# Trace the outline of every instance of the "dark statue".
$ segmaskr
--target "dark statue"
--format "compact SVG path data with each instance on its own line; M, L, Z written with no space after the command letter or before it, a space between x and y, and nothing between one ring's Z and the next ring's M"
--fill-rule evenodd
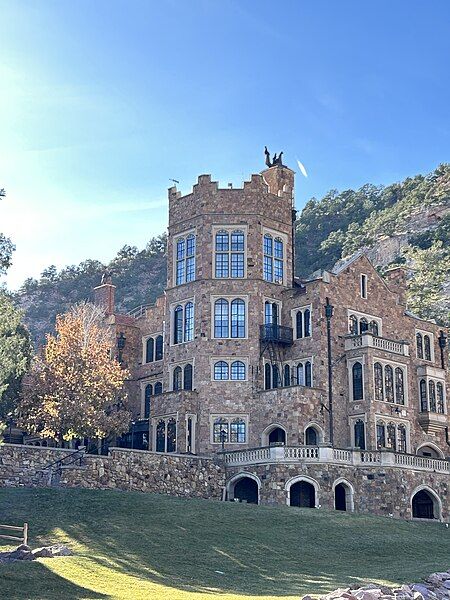
M282 159L283 151L279 153L278 158L276 152L274 155L272 160L271 162L270 154L267 148L267 146L265 146L265 151L264 149L265 157L265 163L269 168L275 166L284 166L282 162Z
M112 271L110 270L105 270L101 278L101 285L108 284L112 284Z

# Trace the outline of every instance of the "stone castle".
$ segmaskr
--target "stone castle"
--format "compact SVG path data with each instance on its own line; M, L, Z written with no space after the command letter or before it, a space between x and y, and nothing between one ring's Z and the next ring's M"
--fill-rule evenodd
M239 189L221 188L207 175L200 176L191 193L182 196L175 186L169 189L168 274L166 292L151 306L140 307L125 316L114 311L114 285L109 278L95 289L95 301L106 308L107 321L117 341L116 354L132 374L127 388L136 418L121 445L156 453L221 458L225 469L224 499L353 510L405 517L448 519L450 510L450 476L447 392L449 383L446 333L436 323L425 321L407 311L405 298L406 276L402 268L394 268L383 279L362 252L326 271L315 272L306 280L294 276L294 171L278 163L255 175Z

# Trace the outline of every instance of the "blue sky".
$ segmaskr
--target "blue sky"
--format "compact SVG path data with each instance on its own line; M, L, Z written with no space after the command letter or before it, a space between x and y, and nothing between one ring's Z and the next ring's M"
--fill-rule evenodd
M346 189L368 182L387 184L410 175L427 172L450 159L450 78L450 1L285 0L281 2L257 0L161 0L157 1L81 0L0 0L2 31L0 37L0 184L9 195L0 205L0 230L10 235L18 248L6 283L14 288L52 263L60 267L92 257L106 262L126 243L141 247L153 236L165 231L167 216L166 191L172 177L180 181L180 189L187 193L200 173L209 173L225 187L229 181L236 185L264 168L264 144L273 152L284 150L285 163L295 168L297 157L307 166L308 178L297 175L296 202L299 209L312 196L320 197L331 188Z

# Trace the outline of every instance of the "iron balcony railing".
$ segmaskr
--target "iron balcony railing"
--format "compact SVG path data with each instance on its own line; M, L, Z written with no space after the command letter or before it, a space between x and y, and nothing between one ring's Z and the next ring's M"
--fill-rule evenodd
M277 324L266 324L260 326L260 337L261 341L266 342L273 342L284 345L293 345L293 328L289 327L281 326Z

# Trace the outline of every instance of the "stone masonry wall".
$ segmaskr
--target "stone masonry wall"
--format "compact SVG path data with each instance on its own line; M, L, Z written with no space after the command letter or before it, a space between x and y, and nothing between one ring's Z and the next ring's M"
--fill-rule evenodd
M224 472L219 463L212 459L181 455L171 455L123 449L111 449L109 456L93 455L85 455L81 467L77 464L69 465L59 470L54 467L52 475L49 469L43 470L49 463L69 455L74 451L39 447L3 444L0 448L0 487L44 487L52 485L83 488L131 490L166 494L177 496L221 499L225 479Z

